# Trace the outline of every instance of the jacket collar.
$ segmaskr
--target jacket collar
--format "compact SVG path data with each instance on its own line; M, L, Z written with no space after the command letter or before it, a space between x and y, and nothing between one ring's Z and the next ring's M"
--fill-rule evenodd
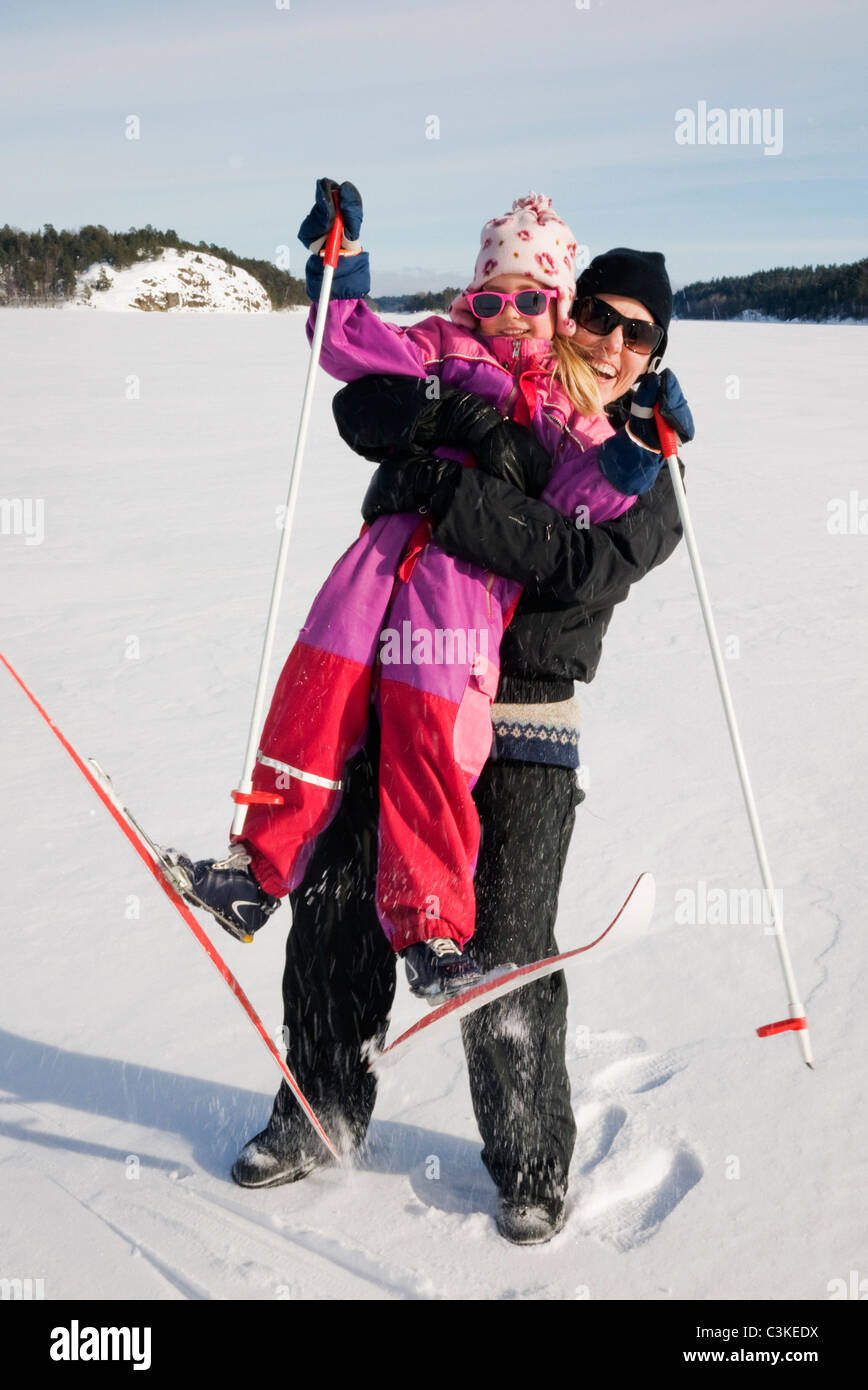
M511 371L519 370L523 371L531 367L542 365L543 361L552 355L551 341L544 339L524 337L517 338L497 335L478 338L487 353L502 366Z

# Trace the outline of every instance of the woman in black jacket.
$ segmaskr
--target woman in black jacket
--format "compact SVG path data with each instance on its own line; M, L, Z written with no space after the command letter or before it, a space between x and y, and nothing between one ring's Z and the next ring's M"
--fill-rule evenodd
M388 459L375 474L364 505L366 521L385 511L429 510L435 523L433 538L445 550L521 582L525 589L501 647L501 681L493 708L494 751L473 792L483 830L475 880L477 911L473 956L485 970L510 960L522 964L557 952L554 929L562 873L579 802L577 713L573 682L592 680L614 606L628 595L630 586L669 555L681 536L676 500L665 469L628 512L611 522L582 529L533 496L542 490L551 461L527 433L475 398L427 400L424 380L370 377L345 388L335 397L335 415L344 440L366 456ZM395 957L376 916L378 727L373 717L368 740L348 768L341 810L317 842L304 882L291 896L293 918L283 982L287 1062L327 1130L351 1150L363 1143L377 1088L366 1061L367 1047L384 1039L395 986ZM561 1227L575 1130L565 1058L567 986L560 972L474 1013L462 1025L474 1109L484 1143L482 1156L499 1192L498 1230L520 1244L547 1239ZM594 260L578 282L574 315L614 424L623 424L629 388L650 366L637 323L654 323L665 332L654 365L665 349L672 299L662 255L618 249ZM267 1127L243 1148L232 1175L244 1187L295 1181L330 1159L283 1083ZM412 442L424 417L426 440L456 445L455 420L463 421L476 447L484 432L487 472L450 467ZM438 420L451 437L438 438Z

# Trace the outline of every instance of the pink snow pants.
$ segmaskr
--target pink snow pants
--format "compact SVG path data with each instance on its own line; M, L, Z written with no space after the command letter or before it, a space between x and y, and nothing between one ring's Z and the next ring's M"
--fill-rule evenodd
M415 513L380 517L340 558L323 586L279 677L262 735L252 788L282 796L281 805L250 805L240 838L251 853L253 871L265 890L279 897L301 884L317 835L330 823L339 806L344 766L365 741L373 701L381 723L379 852L376 896L379 918L394 951L435 936L450 936L463 948L475 929L474 873L481 831L471 790L492 750L491 704L498 684L500 640L520 594L520 585L448 556L428 540L430 529ZM437 614L449 615L449 626L437 626Z

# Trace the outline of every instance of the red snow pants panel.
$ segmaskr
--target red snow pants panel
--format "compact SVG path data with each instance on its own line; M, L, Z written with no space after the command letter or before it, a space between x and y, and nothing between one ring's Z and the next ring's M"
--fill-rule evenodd
M257 764L253 778L253 790L277 791L283 798L282 806L250 805L240 838L251 852L253 873L268 892L280 897L301 881L316 838L337 812L344 764L362 745L368 727L372 678L382 626L392 598L397 567L420 525L417 514L381 517L342 554L317 595L301 633L280 674L263 730Z
M473 879L481 832L471 791L490 753L493 737L490 709L499 679L499 651L504 623L504 608L512 603L519 587L448 555L430 542L420 554L407 581L395 591L384 630L378 696L381 728L379 872L377 882L377 909L385 931L396 951L433 936L449 936L463 947L474 933L475 921Z
M276 791L284 798L282 806L250 805L241 835L251 852L253 872L266 891L279 896L295 888L302 879L316 837L330 822L338 808L344 765L363 743L368 726L371 683L371 668L297 641L283 667L264 727L253 782L253 790Z
M379 851L376 897L378 916L395 951L434 936L451 937L463 948L475 929L474 871L479 845L479 820L470 790L477 777L462 770L451 749L458 707L442 697L392 681L382 681L379 693L381 725Z

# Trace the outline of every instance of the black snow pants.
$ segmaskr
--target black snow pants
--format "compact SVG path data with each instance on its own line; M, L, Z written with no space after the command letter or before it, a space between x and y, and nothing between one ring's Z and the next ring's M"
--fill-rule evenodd
M396 959L376 915L378 727L373 717L367 743L348 766L344 796L336 818L319 838L302 884L291 896L293 923L288 939L283 989L287 1062L328 1132L351 1149L362 1144L374 1106L377 1083L364 1058L365 1043L384 1040L396 983ZM562 972L529 985L471 1015L461 1024L474 1110L484 1144L482 1158L502 1196L533 1200L564 1191L576 1133L565 1061L567 989ZM483 830L476 874L477 928L468 950L486 970L509 960L521 965L557 952L554 929L559 889L578 804L584 797L572 768L489 760L473 792ZM310 1129L285 1081L275 1101L271 1123L310 1139Z

